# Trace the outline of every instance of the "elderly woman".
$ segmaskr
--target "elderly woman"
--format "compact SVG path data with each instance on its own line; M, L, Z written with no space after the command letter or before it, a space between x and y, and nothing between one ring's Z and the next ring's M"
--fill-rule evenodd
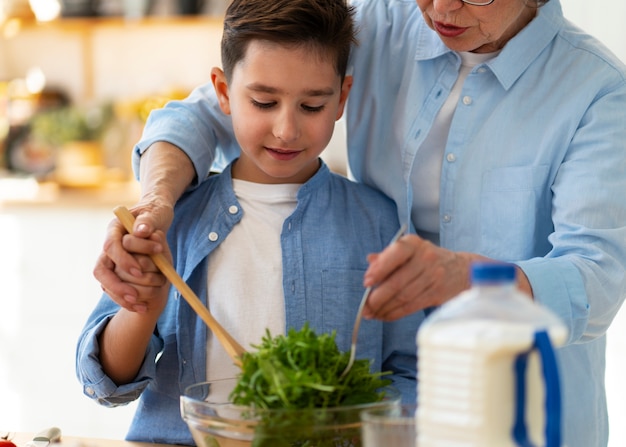
M383 191L397 203L400 221L409 223L414 231L392 248L372 257L364 285L376 285L365 314L370 318L392 320L445 302L469 286L470 262L487 258L516 263L519 287L560 316L569 329L569 340L558 352L562 372L565 444L569 447L606 446L608 437L608 419L604 386L606 332L626 293L626 68L602 44L564 19L559 1L509 0L355 0L361 43L352 51L353 86L347 112L349 170L355 179ZM230 123L221 116L210 85L197 88L188 99L152 113L133 161L140 167L144 195L134 211L138 216L134 234L147 238L155 228L167 229L172 217L172 206L184 189L205 178L211 167L218 168L238 154ZM130 284L120 281L113 267L141 276L139 264L121 248L122 227L111 225L104 252L93 272L109 293L130 308L138 296Z

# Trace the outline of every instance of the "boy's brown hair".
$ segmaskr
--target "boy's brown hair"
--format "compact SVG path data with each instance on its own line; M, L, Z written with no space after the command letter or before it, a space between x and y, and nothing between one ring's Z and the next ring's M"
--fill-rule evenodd
M231 78L234 66L244 58L250 40L263 40L288 45L309 47L313 57L332 58L337 72L343 81L346 72L351 45L356 43L356 32L353 19L354 13L353 7L348 5L346 0L233 0L226 12L221 47L222 66L228 82Z

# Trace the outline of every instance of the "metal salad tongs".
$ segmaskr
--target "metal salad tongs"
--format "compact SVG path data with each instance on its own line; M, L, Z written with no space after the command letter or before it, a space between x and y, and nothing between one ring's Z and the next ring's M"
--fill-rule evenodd
M350 356L348 363L346 367L340 376L340 379L344 378L352 367L355 361L356 347L360 325L362 318L362 313L373 286L369 286L365 291L360 303L357 313L353 330L351 343ZM404 235L407 229L407 225L403 224L391 240L388 245L389 246L396 242L401 237Z

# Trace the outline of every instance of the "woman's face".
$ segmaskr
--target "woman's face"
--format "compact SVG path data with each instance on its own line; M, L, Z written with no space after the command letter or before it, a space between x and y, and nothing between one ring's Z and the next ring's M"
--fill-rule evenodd
M475 6L464 3L460 0L416 0L427 24L436 32L447 47L455 51L482 53L494 52L500 49L532 20L536 14L537 8L533 0L495 0L492 4L485 6Z

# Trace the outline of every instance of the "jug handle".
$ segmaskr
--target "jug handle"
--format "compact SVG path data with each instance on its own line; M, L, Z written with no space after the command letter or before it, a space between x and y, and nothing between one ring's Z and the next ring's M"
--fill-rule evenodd
M534 447L529 439L525 419L525 400L526 392L525 375L529 354L534 350L538 351L541 359L542 371L545 383L546 447L561 447L561 397L557 363L555 353L546 330L535 332L533 345L530 350L517 356L515 363L516 409L515 421L513 429L513 437L519 447Z

